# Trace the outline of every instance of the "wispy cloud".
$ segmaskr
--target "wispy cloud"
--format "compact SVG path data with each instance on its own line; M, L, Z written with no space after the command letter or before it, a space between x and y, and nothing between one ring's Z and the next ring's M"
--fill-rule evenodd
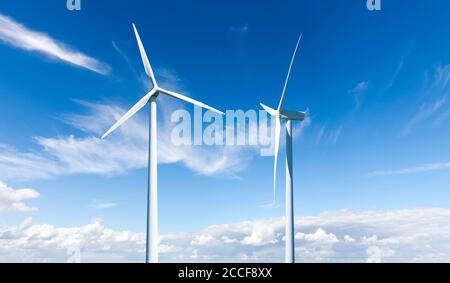
M57 161L47 156L42 152L25 151L23 152L16 149L10 146L0 144L0 179L5 180L16 180L45 179L62 174L64 170Z
M302 137L306 129L311 126L312 122L313 123L311 115L309 113L309 109L307 109L306 112L307 114L305 118L302 122L294 123L293 136L294 139L298 139Z
M445 89L449 86L450 78L450 64L443 66L441 65L437 66L434 76L434 80L433 84L437 87L444 90Z
M323 125L318 129L317 136L317 143L325 142L327 143L336 144L339 140L341 136L343 129L343 125L339 125L339 126L334 128L330 128L325 125Z
M433 122L433 126L438 127L446 120L450 117L450 106L447 106L447 109L439 114L435 120Z
M435 101L427 104L421 104L415 115L411 118L406 126L403 131L403 135L409 134L414 127L421 122L429 119L430 118L435 117L433 124L436 126L440 124L447 116L447 111L438 115L436 118L435 115L441 111L447 103L448 99L446 94Z
M55 39L44 33L31 30L22 24L17 22L11 18L4 15L0 14L0 40L15 47L25 50L39 52L46 55L71 64L88 69L95 72L105 75L109 72L110 67L94 58L68 47L67 45Z
M404 68L405 65L410 55L413 48L414 42L410 43L403 55L402 55L390 80L384 89L386 91L390 89L394 84L397 79L397 78Z
M131 61L129 57L126 53L119 45L116 41L113 41L111 42L114 49L121 57L126 63L129 69L134 75L137 79L139 76Z
M94 200L92 207L96 208L97 209L103 209L112 208L118 206L118 203L114 202L104 202L96 200L95 202Z
M238 34L238 35L243 36L248 32L249 28L247 24L240 26L232 26L229 28L230 32L232 32Z
M110 137L105 140L100 139L101 134L126 112L126 108L108 104L91 103L83 101L77 101L86 108L88 113L64 115L62 121L85 133L84 137L69 136L47 137L35 137L34 141L43 149L39 151L24 152L5 145L0 145L0 179L7 180L22 180L39 179L72 174L98 174L102 175L121 174L130 170L147 167L148 137L148 121L144 115L140 114L128 121L126 127L121 127ZM176 102L166 103L162 101L170 98L161 97L160 112L164 116L160 120L158 138L159 163L180 163L195 172L202 175L234 176L246 167L250 158L259 152L255 146L207 146L173 145L171 138L173 125L169 117L173 109L184 109Z
M0 182L0 212L14 211L21 212L37 211L37 208L31 207L25 204L24 201L32 199L38 198L40 194L35 190L28 188L16 189L9 187L6 183Z
M395 170L379 170L371 172L372 173L367 174L367 176L372 177L380 176L401 175L419 173L434 171L441 170L450 169L450 162L445 162L441 163L431 163L413 167L406 168Z
M450 237L450 209L440 208L422 208L401 210L356 212L345 210L323 213L317 216L297 217L295 225L296 257L300 262L448 262L450 258L450 248L448 244ZM93 219L91 223L77 227L57 227L47 224L35 224L29 217L20 225L0 228L0 262L32 262L40 261L63 262L67 260L67 250L77 248L80 252L82 262L142 262L145 254L145 234L128 231L116 231L105 227L100 219ZM160 259L164 262L282 262L284 253L284 236L285 222L282 217L263 219L211 226L197 232L167 234L161 235L159 241Z
M362 102L363 96L368 90L369 88L370 81L362 81L358 83L357 84L354 88L353 88L348 91L349 94L353 96L354 100L355 107L356 109L360 107Z
M422 122L426 122L436 127L440 126L450 115L450 104L448 98L450 94L450 63L449 65L436 67L431 82L427 82L424 92L426 96L425 96L424 100L414 114L408 121L405 127L401 133L404 136L410 134L413 129Z

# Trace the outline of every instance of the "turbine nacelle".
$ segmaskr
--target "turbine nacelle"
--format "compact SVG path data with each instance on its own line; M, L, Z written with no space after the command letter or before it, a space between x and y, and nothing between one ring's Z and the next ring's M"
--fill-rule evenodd
M286 110L282 110L281 109L280 114L281 119L287 120L302 121L304 120L306 116L306 112L296 111Z
M282 110L277 110L269 107L261 103L260 104L263 109L267 112L273 117L279 118L285 120L289 120L302 121L304 120L306 116L306 112L286 110L280 109Z

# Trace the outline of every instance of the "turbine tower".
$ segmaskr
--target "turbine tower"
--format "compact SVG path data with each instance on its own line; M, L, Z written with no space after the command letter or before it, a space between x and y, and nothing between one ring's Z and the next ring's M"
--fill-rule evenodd
M178 93L161 88L157 83L156 79L138 32L135 25L133 24L134 31L139 48L145 71L151 81L153 86L151 90L140 100L123 116L102 136L102 140L123 124L147 104L150 104L149 142L148 171L148 186L147 209L146 253L146 262L158 263L158 224L157 179L157 99L160 93L201 107L215 112L224 115L224 113L203 103L190 98Z
M275 135L274 148L274 168L273 197L275 202L276 187L277 165L278 154L281 132L281 120L286 120L286 193L285 198L286 220L285 243L285 263L295 263L294 226L293 192L293 168L292 133L292 121L303 121L306 115L306 112L302 112L286 110L283 109L283 104L286 90L292 68L302 35L300 35L295 48L286 79L279 104L277 109L273 109L261 103L260 104L266 112L268 112L275 121L275 127L274 131Z

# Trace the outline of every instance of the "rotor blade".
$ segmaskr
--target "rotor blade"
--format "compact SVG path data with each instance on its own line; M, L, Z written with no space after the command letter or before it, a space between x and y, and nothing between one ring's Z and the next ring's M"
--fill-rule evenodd
M224 115L226 114L219 110L218 110L203 103L195 100L193 99L177 93L163 89L159 89L160 92L165 94L176 98L189 103L193 104L212 111L222 115Z
M102 139L106 138L106 137L124 123L137 112L144 106L155 92L155 90L152 90L146 95L137 103L123 116L102 136Z
M144 66L145 70L147 74L150 78L152 82L153 85L156 86L156 80L152 69L147 55L146 53L142 42L136 27L134 23L133 22L133 26L137 42L139 47L140 53Z
M262 103L260 103L261 107L272 116L273 116L277 114L277 111L276 110L271 108L266 105L265 105Z
M282 107L287 86L290 76L292 68L296 55L302 36L302 34L301 34L297 42L297 44L294 51L293 57L292 57L290 65L285 83L282 94L280 102L278 107L278 111L280 111Z
M276 197L276 191L277 171L277 163L279 147L280 142L281 130L281 120L279 116L275 116L274 118L275 118L274 141L274 172L273 191L273 202L275 205Z

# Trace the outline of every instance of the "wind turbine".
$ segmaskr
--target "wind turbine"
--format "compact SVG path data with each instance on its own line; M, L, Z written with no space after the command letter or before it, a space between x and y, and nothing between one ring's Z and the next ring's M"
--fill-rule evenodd
M294 230L294 220L293 197L293 184L292 139L292 121L303 121L307 113L282 109L286 90L292 68L302 35L300 35L292 57L287 76L284 86L279 104L277 109L273 109L261 103L260 104L266 112L268 112L275 121L275 127L274 131L275 135L274 148L274 170L273 197L275 203L276 185L277 163L281 132L281 120L286 120L286 194L285 199L286 219L285 242L285 263L295 263Z
M105 138L124 123L148 103L150 107L149 140L148 175L147 219L146 244L146 262L157 263L158 261L158 219L157 214L158 210L157 193L157 99L159 94L163 94L210 110L223 115L224 113L203 103L190 98L178 93L161 88L157 83L156 79L138 32L135 25L133 24L135 34L140 53L146 73L149 77L152 83L152 89L125 114L101 137Z

